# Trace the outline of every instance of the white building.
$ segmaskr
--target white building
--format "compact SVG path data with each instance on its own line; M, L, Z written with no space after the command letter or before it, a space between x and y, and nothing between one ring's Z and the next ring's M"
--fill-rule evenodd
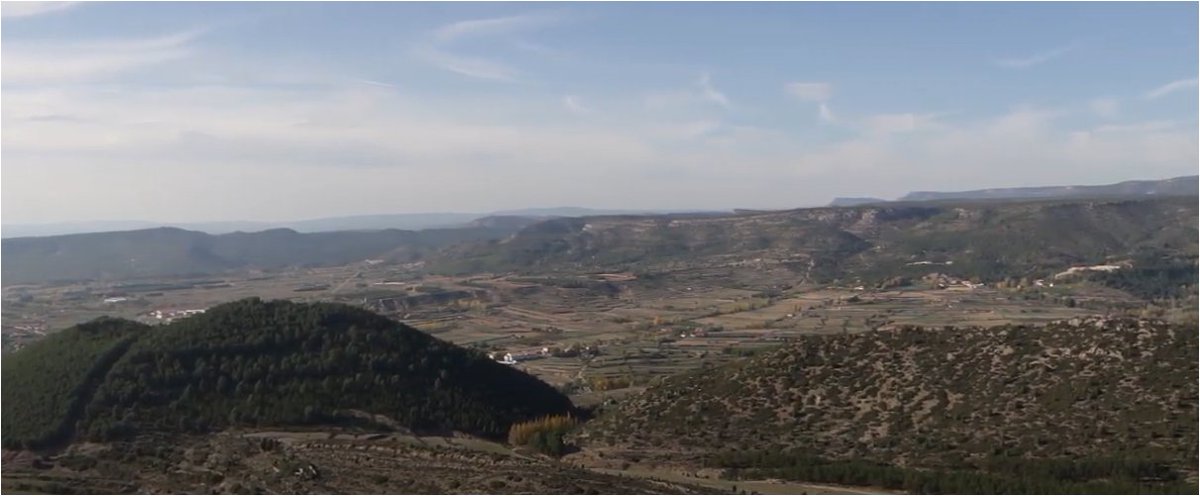
M523 361L539 358L546 356L549 352L549 348L543 348L540 350L526 350L514 352L508 352L496 360L502 363L511 365ZM494 354L488 355L495 359L496 355Z

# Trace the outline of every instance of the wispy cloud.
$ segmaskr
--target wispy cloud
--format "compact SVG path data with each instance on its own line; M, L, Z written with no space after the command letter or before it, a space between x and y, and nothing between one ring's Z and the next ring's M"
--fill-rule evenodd
M817 103L817 113L818 117L822 122L831 123L836 122L836 118L828 102L832 98L833 90L833 85L826 82L793 82L785 85L784 90L790 96L801 101L808 102Z
M86 81L104 77L110 77L123 72L151 65L184 58L193 52L189 44L207 30L195 29L153 38L106 40L90 40L49 43L10 42L6 44L4 59L3 82L7 84L45 84Z
M1078 42L1063 46L1029 56L1004 58L995 60L995 64L1002 67L1011 68L1025 68L1030 67L1044 63L1060 57L1077 49L1081 46Z
M726 109L731 109L734 105L725 93L716 88L709 73L702 73L694 83L685 87L664 91L658 91L647 94L644 98L645 105L650 108L659 109L674 107L679 108L711 106L716 105Z
M1128 163L1135 162L1143 166L1138 173L1148 177L1178 175L1195 165L1197 141L1194 127L1176 126L1161 122L1139 123L1103 126L1076 131L1058 111L1025 107L999 115L960 121L950 125L939 125L934 118L922 124L923 114L895 114L866 119L878 131L922 130L899 137L888 133L865 133L860 136L803 150L793 161L799 174L809 176L813 182L827 181L831 187L851 177L872 180L874 190L861 192L879 196L887 196L914 189L967 189L1021 184L1022 178L1036 177L1048 184L1078 182L1079 174L1110 178L1128 177Z
M836 122L836 119L829 105L825 102L821 102L818 106L818 115L821 120L825 122L830 123Z
M354 79L353 82L366 85L385 88L397 88L397 85L380 81L367 79Z
M1154 89L1146 93L1143 97L1151 100L1160 98L1172 93L1185 90L1196 87L1198 82L1196 77L1191 79L1181 80L1170 82Z
M1147 121L1128 124L1112 124L1099 126L1089 132L1097 134L1130 132L1132 131L1141 132L1154 132L1182 130L1178 122L1171 120L1157 120L1153 121Z
M429 45L415 47L412 53L418 58L444 70L479 79L506 82L514 82L518 80L519 71L505 63L489 59L455 54Z
M543 107L519 97L488 100L495 109L481 116L478 103L455 96L391 91L368 84L344 85L323 90L221 86L113 90L89 85L5 89L3 149L6 185L4 195L5 220L60 220L85 216L127 217L150 211L182 219L192 216L241 218L249 211L268 219L425 209L482 211L522 206L504 201L541 204L658 201L669 203L699 197L725 205L786 207L847 192L847 183L868 189L850 192L887 197L915 189L971 188L1013 184L1016 176L1051 183L1077 181L1079 174L1114 179L1128 176L1128 164L1137 161L1147 176L1181 175L1197 162L1194 124L1118 122L1077 128L1076 118L1058 120L1054 112L1026 108L995 116L968 116L952 125L940 125L927 114L881 114L861 119L839 114L847 128L864 132L829 142L799 140L792 130L746 128L722 122L691 80L684 83L697 112L648 117L638 109L603 106L610 119L573 119L562 110L570 101L583 108L600 106L578 95L558 94ZM510 196L498 197L486 188L517 174L538 176L538 185L516 185ZM226 192L218 202L180 201L184 198L203 198L216 187ZM116 187L130 193L109 198L98 192ZM278 201L260 206L261 191L270 191ZM399 180L406 185L406 195L390 194Z
M698 82L701 91L704 98L727 108L731 106L730 101L725 94L716 89L711 82L711 75L706 73L701 76Z
M568 187L562 200L589 191L578 184L602 180L616 169L635 172L661 155L650 145L646 128L607 127L588 123L492 121L478 113L478 105L450 97L387 91L367 85L352 85L326 90L210 86L133 89L72 85L59 88L40 87L5 89L3 146L6 184L4 191L5 221L26 214L44 218L77 208L85 196L72 196L98 184L124 184L131 195L83 215L128 215L151 208L177 212L195 207L191 215L238 216L255 190L269 189L283 199L311 198L318 188L357 182L379 185L407 176L407 187L424 191L421 199L410 198L405 205L380 202L379 189L336 196L332 202L273 206L269 216L305 217L334 207L346 213L380 211L435 202L431 208L489 208L486 189L472 186L471 180L495 184L517 169L545 179L552 188ZM170 196L183 195L224 182L238 176L225 201L206 204L199 200L186 207L170 203ZM521 100L511 100L512 108L538 114ZM178 186L169 196L159 192L167 181ZM439 204L432 191L457 197ZM71 177L54 189L49 181L65 175ZM235 173L240 166L252 170L242 177ZM481 204L472 206L466 198L480 199ZM558 203L558 198L534 200Z
M1106 97L1094 99L1088 103L1089 109L1097 116L1105 118L1111 118L1116 117L1120 109L1120 102L1117 98Z
M30 17L57 12L62 12L77 7L81 2L65 1L33 2L17 2L9 1L0 3L0 18L6 19Z
M804 101L817 102L823 102L827 101L832 97L833 89L832 84L825 82L795 82L789 83L785 86L785 91L793 97Z
M561 21L563 17L557 13L542 12L502 17L459 21L442 26L434 30L427 41L413 48L412 53L418 58L444 70L479 79L504 82L516 82L519 78L519 71L507 63L500 60L474 55L466 55L450 47L456 43L473 38L486 38L526 31L555 24ZM521 41L523 48L541 47L529 41Z
M593 111L581 102L580 98L574 95L567 95L563 97L563 106L570 112L579 115L589 114Z
M567 54L561 50L538 43L520 39L513 41L513 45L516 49L543 57L554 59L563 60L567 58Z
M561 20L561 16L553 13L530 13L519 15L495 18L468 20L456 22L438 28L434 33L433 38L435 42L442 43L473 37L481 37L527 30L534 28L555 24Z

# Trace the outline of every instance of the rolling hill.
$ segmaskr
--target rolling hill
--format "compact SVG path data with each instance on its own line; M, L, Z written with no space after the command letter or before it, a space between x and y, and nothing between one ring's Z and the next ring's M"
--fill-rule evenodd
M475 220L491 216L522 217L529 219L540 219L561 217L627 214L661 214L669 211L596 209L577 207L556 207L509 210L487 213L436 212L424 213L361 215L331 217L305 220L272 222L264 221L164 222L130 220L25 224L6 223L2 227L3 238L56 236L60 235L153 229L163 227L169 227L212 234L226 234L240 231L249 232L279 229L288 229L303 233L361 230L414 230L459 228L470 225Z
M305 233L284 229L247 233L239 232L219 235L169 228L28 238L10 238L0 241L4 255L2 262L3 284L86 280L116 280L137 278L216 274L229 271L251 269L276 269L295 266L318 266L341 265L371 258L395 258L399 261L408 261L453 243L505 237L530 222L509 217L506 222L496 222L455 229L356 231Z
M822 281L863 279L873 281L900 275L921 276L930 269L913 263L925 261L953 263L938 270L986 280L1025 275L1045 276L1077 264L1094 264L1151 251L1193 260L1197 252L1197 210L1195 197L1093 200L1054 200L1023 202L913 203L817 208L770 212L747 212L736 215L704 215L636 217L620 216L555 219L528 226L510 238L449 247L429 261L431 270L449 273L522 271L667 270L682 268L774 264L794 270L799 278Z
M1075 265L1154 257L1182 267L1194 265L1197 251L1197 210L1195 197L1159 197L1131 199L885 203L847 207L828 207L778 211L744 211L734 214L679 214L648 216L567 217L536 221L525 217L497 216L480 219L461 229L354 231L303 233L283 229L216 236L171 228L2 240L4 285L79 280L102 280L218 274L236 270L342 265L372 258L398 262L424 261L434 273L514 272L645 271L774 265L794 272L798 280L876 283L897 276L920 278L931 271L923 262L945 263L938 270L953 276L991 281L1011 277L1047 277Z
M837 197L830 202L828 206L833 207L849 207L870 204L887 202L887 200L871 197Z
M712 467L730 469L728 476L797 478L803 480L880 485L917 491L969 493L1184 490L1195 493L1196 485L1181 480L1194 473L1197 462L1197 336L1195 326L1148 321L1092 319L1031 327L932 329L908 328L851 335L813 336L743 362L668 378L640 395L618 404L585 426L579 440L589 447L651 460L695 460Z
M7 447L41 447L77 439L114 440L142 433L196 433L236 426L297 426L315 424L365 424L400 429L459 431L490 438L503 437L511 424L545 415L572 412L572 403L555 389L529 375L367 311L337 304L305 304L247 299L214 307L204 314L154 328L112 318L75 326L3 358L3 444Z

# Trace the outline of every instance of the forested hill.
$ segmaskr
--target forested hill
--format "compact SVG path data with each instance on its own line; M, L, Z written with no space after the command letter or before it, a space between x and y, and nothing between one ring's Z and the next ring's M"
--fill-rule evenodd
M1149 321L1094 319L1050 324L1044 327L1004 326L993 328L924 329L916 328L832 336L812 336L744 362L669 378L600 415L586 426L582 441L592 448L634 452L643 457L692 455L716 467L741 471L747 478L781 478L885 486L913 491L930 491L960 493L1072 493L1076 491L1115 491L1119 493L1185 489L1195 494L1196 483L1182 484L1197 465L1197 335L1195 326ZM931 480L932 471L946 471Z
M512 423L550 414L568 413L573 407L568 399L552 387L527 374L365 310L338 304L306 304L248 299L213 307L207 313L153 328L114 319L85 324L61 332L3 358L3 445L8 446L39 446L74 439L113 439L141 432L199 432L240 425L273 426L355 422L395 428L460 431L488 437L503 436Z
M275 269L294 266L323 266L347 264L371 258L381 258L404 262L454 243L502 238L533 221L521 219L504 223L482 224L460 228L413 231L392 230L301 233L287 229L217 235L171 228L24 238L8 238L1 241L3 254L2 267L4 284L86 280L115 280L143 277L160 277L215 274L233 270L254 269Z
M4 353L2 365L2 429L4 446L52 444L67 440L73 436L75 424L70 420L79 418L108 370L126 351L131 343L151 328L146 325L121 319L102 318L51 334L14 353Z

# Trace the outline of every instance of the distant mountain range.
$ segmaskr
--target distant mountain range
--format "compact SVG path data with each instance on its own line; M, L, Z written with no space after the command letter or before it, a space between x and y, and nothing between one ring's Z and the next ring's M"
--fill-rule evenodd
M1127 181L1113 184L1090 186L1060 186L990 189L956 192L913 192L902 197L899 201L971 200L990 199L1028 199L1051 198L1108 197L1141 196L1172 196L1197 195L1200 191L1200 176L1183 176L1164 180L1149 180Z
M828 205L832 207L849 207L877 203L881 203L889 201L884 199L869 197L837 197Z
M173 228L157 228L129 231L4 239L0 244L4 255L0 267L5 285L59 281L97 280L113 280L218 274L230 271L253 269L269 270L293 267L341 265L371 259L402 263L420 259L436 250L458 243L501 239L536 221L525 218L510 217L469 227L412 231L389 229L385 230L302 233L287 229L275 229L251 233L240 232L216 235Z
M388 229L411 230L465 227L482 218L495 217L522 217L543 220L550 218L625 215L653 215L695 213L709 214L730 212L726 210L679 210L596 209L566 206L562 207L517 209L485 213L442 212L345 216L282 222L230 221L171 223L129 220L45 223L39 224L5 224L0 227L0 237L9 238L138 230L169 227L212 234L288 229L301 233L383 230ZM1149 196L1183 196L1200 194L1200 176L1184 176L1163 180L1141 180L1094 186L1061 186L1002 188L952 192L915 191L907 194L895 201L990 200ZM827 206L848 207L894 201L870 197L837 197Z
M0 236L7 238L139 230L163 227L172 227L211 234L224 234L238 232L254 232L275 229L287 229L302 233L389 229L412 230L463 227L479 219L495 216L544 218L609 215L661 214L679 212L672 210L607 210L576 207L556 207L552 208L536 208L502 211L491 213L436 213L388 214L333 217L298 221L272 222L240 221L226 221L179 223L168 223L148 221L101 221L34 224L4 224Z
M1083 198L1087 197L1104 198L1140 196L1194 196L1200 194L1200 176L1192 175L1160 180L1136 180L1104 185L1088 185L999 188L952 192L916 191L907 194L895 201L905 202L956 200L1018 200L1022 199ZM890 200L875 198L840 197L835 199L828 205L834 207L845 207L886 202Z
M1194 261L1196 250L1197 201L1193 196L1151 196L1134 198L1021 200L1017 201L888 202L852 207L825 207L778 211L744 211L719 215L612 216L552 219L535 223L502 240L456 244L437 251L426 262L426 270L449 274L520 272L531 273L561 272L566 273L613 271L651 272L733 266L747 263L776 265L813 281L826 282L846 278L877 282L896 277L923 277L930 269L912 262L953 260L952 272L960 277L991 281L1011 276L1044 276L1059 268L1133 257L1152 252Z
M736 213L557 217L490 216L472 221L462 227L413 231L391 229L306 233L285 229L216 235L174 228L3 239L0 263L4 285L61 281L108 280L220 274L233 271L340 265L374 259L395 263L424 261L428 271L455 274L484 272L656 270L664 268L721 266L746 260L772 260L815 281L857 277L870 282L900 275L919 277L925 268L909 264L921 260L953 260L955 274L989 280L1014 275L1042 275L1077 264L1099 263L1114 257L1131 257L1149 250L1194 260L1196 249L1196 200L1185 196L1144 196L1132 198L1003 201L891 202L853 207L826 207L779 211L741 211Z
M490 215L501 216L552 217L576 217L606 215L648 215L695 212L695 210L645 210L623 209L596 209L577 207L554 207L552 208L532 208L494 212Z

